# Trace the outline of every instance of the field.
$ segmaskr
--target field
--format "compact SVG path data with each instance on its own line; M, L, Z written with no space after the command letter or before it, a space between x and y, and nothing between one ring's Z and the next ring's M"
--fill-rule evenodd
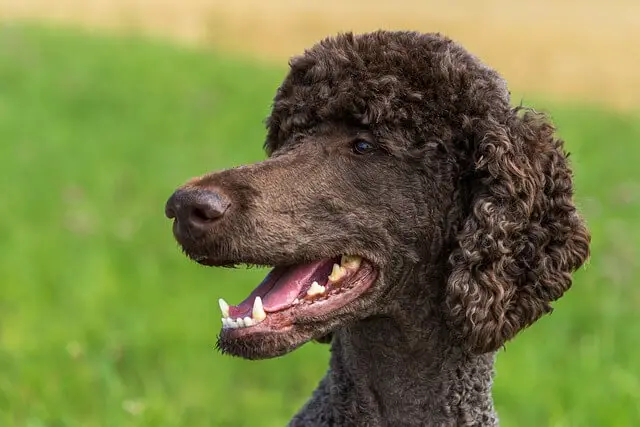
M443 32L458 40L501 71L511 83L517 94L537 93L562 99L596 101L617 109L638 109L640 94L640 2L633 0L542 0L523 2L504 0L459 0L447 2L435 0L207 0L1 0L0 5L0 20L43 20L82 26L92 31L125 32L167 38L190 44L213 46L227 52L241 52L262 61L284 63L287 59L321 38L339 31L367 31L384 28Z
M263 124L273 93L285 70L201 48L190 48L133 37L100 37L69 30L7 25L0 27L0 180L3 184L0 217L0 427L189 426L281 426L305 400L326 370L327 346L312 343L283 358L253 363L221 356L212 349L220 323L216 300L221 296L233 303L248 293L264 274L262 270L214 270L196 266L180 254L163 213L163 204L177 184L196 174L262 158ZM589 266L577 275L574 287L556 306L556 312L519 336L498 358L495 399L504 426L640 426L640 361L638 357L640 290L636 282L639 272L640 229L636 224L640 214L640 117L537 98L534 104L550 111L569 147L575 167L578 200L593 233L593 255Z

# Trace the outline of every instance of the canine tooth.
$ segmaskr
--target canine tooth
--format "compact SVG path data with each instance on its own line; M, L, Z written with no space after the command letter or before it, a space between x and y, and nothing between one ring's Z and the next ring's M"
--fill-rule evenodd
M308 296L312 296L319 295L325 292L325 288L324 286L320 286L317 281L314 281L309 289L308 288L307 294Z
M221 320L224 327L226 327L228 325L227 320L226 316L225 318L224 316Z
M266 314L263 307L262 301L260 297L256 297L254 301L252 312L252 317L255 321L259 322L265 319L266 318Z
M328 277L329 280L333 282L339 281L346 273L346 270L338 264L334 264L333 267L331 274Z
M253 326L255 324L252 318L248 317L246 317L242 320L244 321L244 326L246 327Z
M224 301L225 300L221 298L218 300L222 315L224 317L229 317L229 305Z
M355 269L359 268L361 261L361 257L357 256L343 255L341 258L341 265L346 268Z

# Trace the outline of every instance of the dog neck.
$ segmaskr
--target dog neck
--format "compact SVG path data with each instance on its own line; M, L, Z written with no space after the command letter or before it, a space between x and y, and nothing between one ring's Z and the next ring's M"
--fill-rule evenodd
M498 426L491 394L494 354L472 355L451 344L443 323L434 319L428 323L404 324L406 320L389 317L368 319L335 332L332 343L331 367L311 399L290 425L301 426Z
M338 335L333 351L332 372L334 382L345 382L340 378L347 377L353 385L351 396L353 403L350 407L375 415L377 420L383 420L382 425L476 426L489 426L496 423L491 395L494 356L490 355L474 356L464 352L458 347L447 345L438 330L434 328L426 334L423 329L411 337L406 325L400 327L391 319L377 319L361 323ZM364 414L358 414L356 420ZM388 333L379 332L386 329Z

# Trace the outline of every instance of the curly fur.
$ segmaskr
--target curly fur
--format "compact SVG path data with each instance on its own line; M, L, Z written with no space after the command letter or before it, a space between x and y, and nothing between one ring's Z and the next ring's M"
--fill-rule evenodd
M479 353L495 350L519 331L551 310L550 302L557 300L571 285L571 272L578 268L588 255L589 237L572 201L572 179L562 147L562 142L554 138L554 129L542 116L529 111L519 117L516 109L501 123L490 117L475 126L483 136L475 148L471 206L472 214L465 220L457 239L459 247L452 252L450 262L453 268L447 283L447 303L454 329L460 331L467 345Z
M174 232L188 255L209 266L243 263L275 265L319 259L342 253L359 254L375 264L380 272L375 286L352 303L319 319L298 319L286 334L252 335L240 341L221 335L218 345L223 352L247 358L275 357L312 340L332 343L331 367L305 407L293 419L290 426L497 426L491 395L494 353L510 339L550 310L552 303L571 287L571 275L589 256L589 234L574 205L572 175L564 148L547 116L529 109L511 107L505 80L462 47L439 34L381 31L362 35L344 34L324 40L291 61L289 72L274 98L265 147L270 159L251 165L213 173L189 182L181 191L206 188L230 199L230 211L204 231L177 220ZM352 151L353 140L370 140L376 150L360 156Z

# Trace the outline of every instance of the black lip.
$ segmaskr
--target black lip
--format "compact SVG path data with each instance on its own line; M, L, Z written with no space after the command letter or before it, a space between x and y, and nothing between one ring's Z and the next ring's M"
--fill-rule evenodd
M204 266L212 267L235 268L241 267L248 268L269 268L284 267L304 264L324 259L331 259L338 264L343 253L337 254L318 253L312 256L296 257L290 257L286 259L272 260L265 258L248 258L240 256L232 257L219 257L213 256L205 250L194 249L193 246L187 245L179 242L183 253L190 259ZM377 268L376 264L372 262L366 257L358 255L365 261Z

